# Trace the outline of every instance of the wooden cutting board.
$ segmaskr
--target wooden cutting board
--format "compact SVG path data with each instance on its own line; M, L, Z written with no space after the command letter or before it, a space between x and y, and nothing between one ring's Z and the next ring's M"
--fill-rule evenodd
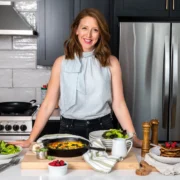
M48 163L53 160L41 160L37 159L35 154L31 151L28 151L25 155L22 161L21 162L21 168L24 169L47 169L48 167ZM138 169L139 167L139 163L133 151L131 151L128 155L123 161L116 163L116 164L113 169L115 170L120 169ZM65 161L67 161L69 166L67 167L70 169L80 169L78 170L92 169L89 164L85 162L82 156L77 156L79 157L66 158L62 157L58 157L55 159L62 159Z

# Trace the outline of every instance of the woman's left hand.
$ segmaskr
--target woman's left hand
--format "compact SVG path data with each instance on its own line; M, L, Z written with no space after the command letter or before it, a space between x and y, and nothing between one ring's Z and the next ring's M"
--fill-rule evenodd
M141 148L142 146L142 140L141 140L136 136L134 136L133 139L133 146L137 148Z

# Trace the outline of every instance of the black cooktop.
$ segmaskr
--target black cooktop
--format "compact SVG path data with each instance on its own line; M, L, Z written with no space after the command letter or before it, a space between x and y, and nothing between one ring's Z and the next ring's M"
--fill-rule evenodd
M33 106L33 107L21 113L12 112L8 113L0 112L0 116L32 116L36 110L37 110L38 106Z

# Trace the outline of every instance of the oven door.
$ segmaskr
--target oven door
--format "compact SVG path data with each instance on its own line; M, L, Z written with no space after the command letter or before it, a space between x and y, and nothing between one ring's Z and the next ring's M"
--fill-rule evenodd
M1 133L0 136L0 140L6 141L7 142L21 140L27 140L29 137L30 133L28 134L22 134L16 133L12 134L8 133L10 134Z
M37 138L36 140L42 136L44 135L51 134L58 134L60 129L60 120L48 120L47 123L44 128L40 134ZM33 120L33 125L34 127L35 120Z

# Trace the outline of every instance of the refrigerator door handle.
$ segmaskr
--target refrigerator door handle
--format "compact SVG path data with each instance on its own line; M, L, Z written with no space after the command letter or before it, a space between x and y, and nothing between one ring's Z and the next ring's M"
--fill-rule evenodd
M177 93L178 77L178 44L175 38L176 37L172 37L172 68L173 66L172 71L172 81L171 98L171 119L170 124L171 122L170 127L171 129L175 128L176 113L177 99Z
M164 53L165 53L164 56L164 68L163 85L163 113L162 120L163 118L162 124L162 128L166 129L168 124L168 115L169 117L168 113L169 109L168 105L169 99L169 85L170 69L170 40L169 36L165 36Z

